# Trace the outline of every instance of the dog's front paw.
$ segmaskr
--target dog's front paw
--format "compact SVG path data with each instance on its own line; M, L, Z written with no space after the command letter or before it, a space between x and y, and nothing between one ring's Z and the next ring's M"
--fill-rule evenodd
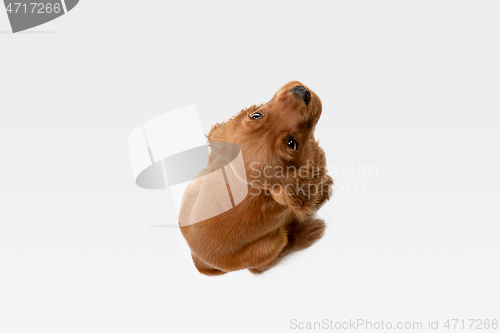
M305 220L311 216L330 198L332 189L333 181L327 174L324 178L315 177L311 179L296 179L295 183L291 183L285 186L271 192L274 198L277 202L290 208L300 220Z
M326 175L325 179L322 181L321 186L321 193L316 202L316 204L315 209L318 210L329 200L333 192L333 181L331 177L327 175Z

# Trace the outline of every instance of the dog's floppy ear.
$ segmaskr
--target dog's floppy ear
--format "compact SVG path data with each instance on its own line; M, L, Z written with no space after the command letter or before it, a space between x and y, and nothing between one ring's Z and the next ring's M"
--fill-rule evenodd
M316 161L311 161L294 172L289 172L274 185L270 190L272 196L279 204L287 206L296 214L299 219L304 219L313 214L330 198L333 184L332 178L326 174L326 162L322 150Z

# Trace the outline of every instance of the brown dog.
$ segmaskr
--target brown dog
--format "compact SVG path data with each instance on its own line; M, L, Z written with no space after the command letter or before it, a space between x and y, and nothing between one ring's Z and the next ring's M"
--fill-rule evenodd
M314 218L314 214L330 197L330 191L334 181L327 175L325 154L314 138L314 130L322 111L321 101L317 95L299 82L293 81L281 87L268 103L244 109L229 121L214 125L208 136L209 143L228 142L239 145L244 162L244 175L236 173L248 194L239 203L223 213L196 223L183 223L196 211L201 212L211 208L218 197L200 198L203 181L194 179L185 191L179 216L181 231L191 250L193 261L199 272L208 275L219 275L228 272L247 268L254 273L260 273L272 267L289 252L307 248L323 236L325 222ZM209 169L214 170L214 159Z

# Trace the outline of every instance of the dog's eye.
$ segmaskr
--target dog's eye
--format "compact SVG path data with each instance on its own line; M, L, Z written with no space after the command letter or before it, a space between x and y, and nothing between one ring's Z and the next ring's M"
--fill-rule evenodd
M253 113L250 117L255 120L262 118L264 116L263 114L259 112L254 112L256 113Z
M298 148L298 144L294 138L290 136L287 142L288 146L294 150L297 150Z

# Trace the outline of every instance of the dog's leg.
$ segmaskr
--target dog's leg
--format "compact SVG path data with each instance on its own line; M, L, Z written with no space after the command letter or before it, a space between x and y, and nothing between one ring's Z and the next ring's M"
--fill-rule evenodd
M203 274L209 276L215 276L225 274L226 272L220 270L209 266L195 256L196 255L191 254L194 264L198 271Z
M248 268L250 270L269 265L270 263L274 262L288 242L287 233L284 227L280 227L274 231L262 237L244 248L238 252L230 256L225 263L217 263L221 268L228 271L233 271Z
M320 219L313 219L315 218L303 221L294 220L286 227L288 234L288 243L285 250L290 251L297 251L305 249L312 245L322 237L325 229L325 222Z
M324 221L320 219L313 219L301 221L294 219L285 228L287 235L287 243L280 253L275 257L273 261L255 268L249 269L253 274L260 274L274 266L284 257L291 252L302 250L311 246L323 236L325 225Z
M288 241L286 228L282 227L264 236L235 253L217 262L217 266L222 269L215 268L209 265L198 258L192 253L193 262L200 273L211 276L226 274L226 272L249 268L261 267L269 265L269 263L274 262L282 250L287 244Z

